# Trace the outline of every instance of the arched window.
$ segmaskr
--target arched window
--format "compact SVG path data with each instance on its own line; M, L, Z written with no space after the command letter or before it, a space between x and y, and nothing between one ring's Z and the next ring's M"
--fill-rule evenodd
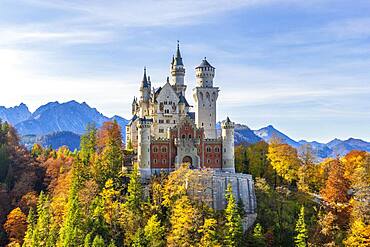
M168 147L165 146L161 147L161 151L162 153L166 153L167 152L167 148Z
M216 153L220 152L220 148L219 147L216 147L214 148L215 152L218 152Z
M192 137L192 135L190 134L188 136L190 140Z
M182 136L182 139L185 139L186 137L184 133Z
M207 99L209 103L210 101L210 95L207 91L206 96Z
M200 100L203 101L203 93L201 91L199 95L200 95Z
M209 146L206 147L206 152L209 153L211 152L211 147Z
M158 147L154 146L156 147L153 147L153 152L156 153L158 152Z

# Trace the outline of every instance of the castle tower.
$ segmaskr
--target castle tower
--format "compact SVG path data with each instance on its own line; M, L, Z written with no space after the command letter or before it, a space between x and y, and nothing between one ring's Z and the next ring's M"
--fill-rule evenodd
M138 147L137 152L138 154L137 159L140 172L143 178L144 177L150 177L151 173L150 164L150 151L151 135L150 131L152 123L152 119L146 119L145 117L139 119L137 127L138 127Z
M197 85L195 89L193 89L193 95L195 102L195 121L198 128L204 128L205 133L205 137L209 139L216 139L216 104L218 96L219 88L217 87L213 87L213 79L215 75L215 68L209 64L205 57L202 62L196 69L196 79Z
M171 84L174 88L177 94L181 92L184 96L185 94L186 86L184 82L185 70L183 62L180 51L179 42L178 40L177 46L176 57L175 55L172 59L171 68L171 73L172 79Z
M229 117L227 117L227 119L221 123L222 131L222 170L230 172L235 173L234 148L234 123L230 121Z
M146 73L146 69L144 66L144 73L142 81L140 87L140 99L139 103L140 107L140 111L139 113L140 117L144 117L148 115L149 113L149 104L151 92L151 84L147 77Z

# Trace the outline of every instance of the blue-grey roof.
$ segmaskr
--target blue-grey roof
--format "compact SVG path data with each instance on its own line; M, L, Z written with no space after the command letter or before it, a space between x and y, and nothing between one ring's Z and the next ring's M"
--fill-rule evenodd
M195 121L195 112L188 112L188 116L193 120Z
M146 69L144 66L144 72L143 79L141 85L142 88L147 88L151 86L149 85L146 73Z
M173 63L176 67L176 65L179 65L183 66L183 63L181 55L179 46L179 42L178 41L177 47L176 56L174 60L173 59Z
M198 66L195 68L203 68L208 67L215 68L211 65L210 64L206 59L205 57L202 61L202 63Z
M132 118L127 125L130 125L138 118L136 114L135 115L134 114Z
M185 97L185 96L182 95L182 93L180 93L179 98L179 102L177 103L184 103L186 107L189 107L190 106L187 101Z

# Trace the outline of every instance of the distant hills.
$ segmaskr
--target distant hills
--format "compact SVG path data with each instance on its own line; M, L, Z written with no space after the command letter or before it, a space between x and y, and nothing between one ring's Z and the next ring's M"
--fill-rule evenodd
M35 143L39 143L44 146L51 146L55 148L66 145L72 150L79 147L79 143L80 135L84 133L87 124L93 123L99 128L105 121L116 120L122 129L123 140L125 140L125 125L130 121L119 116L115 116L111 118L105 116L96 109L83 102L70 101L65 103L51 102L38 108L35 112L31 113L26 105L22 103L18 106L7 108L0 105L0 120L10 122L17 130L21 137L23 144L30 148ZM282 141L298 149L305 145L310 145L317 157L322 158L340 156L344 155L352 150L362 150L370 152L370 143L359 139L351 138L347 140L334 139L328 143L310 142L303 140L297 141L276 129L272 125L256 130L251 130L248 126L240 124L236 124L235 129L235 144L243 143L252 144L262 140L269 142L273 137L277 137ZM216 128L220 129L220 123L218 123Z

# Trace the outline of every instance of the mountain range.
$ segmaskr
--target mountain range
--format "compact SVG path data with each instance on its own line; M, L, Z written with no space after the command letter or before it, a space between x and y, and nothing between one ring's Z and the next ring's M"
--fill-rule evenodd
M96 109L91 107L85 102L81 103L73 101L63 103L55 102L51 102L39 107L35 112L31 113L26 105L22 103L18 106L7 108L0 105L0 120L10 122L17 130L21 137L22 143L29 148L36 142L44 146L50 146L57 148L63 145L67 145L72 150L79 147L79 141L80 135L84 133L87 124L93 123L99 128L105 121L116 120L122 129L122 137L125 141L125 125L130 121L119 116L110 117L105 116ZM370 152L370 143L359 139L350 138L347 140L334 139L327 143L322 143L314 141L310 142L303 140L297 141L276 129L272 125L256 130L251 130L248 126L241 124L235 124L235 143L238 144L242 143L251 144L262 140L268 142L273 138L277 138L299 150L303 145L310 145L318 158L322 158L340 156L344 155L352 150L362 150ZM220 130L220 122L216 126Z

